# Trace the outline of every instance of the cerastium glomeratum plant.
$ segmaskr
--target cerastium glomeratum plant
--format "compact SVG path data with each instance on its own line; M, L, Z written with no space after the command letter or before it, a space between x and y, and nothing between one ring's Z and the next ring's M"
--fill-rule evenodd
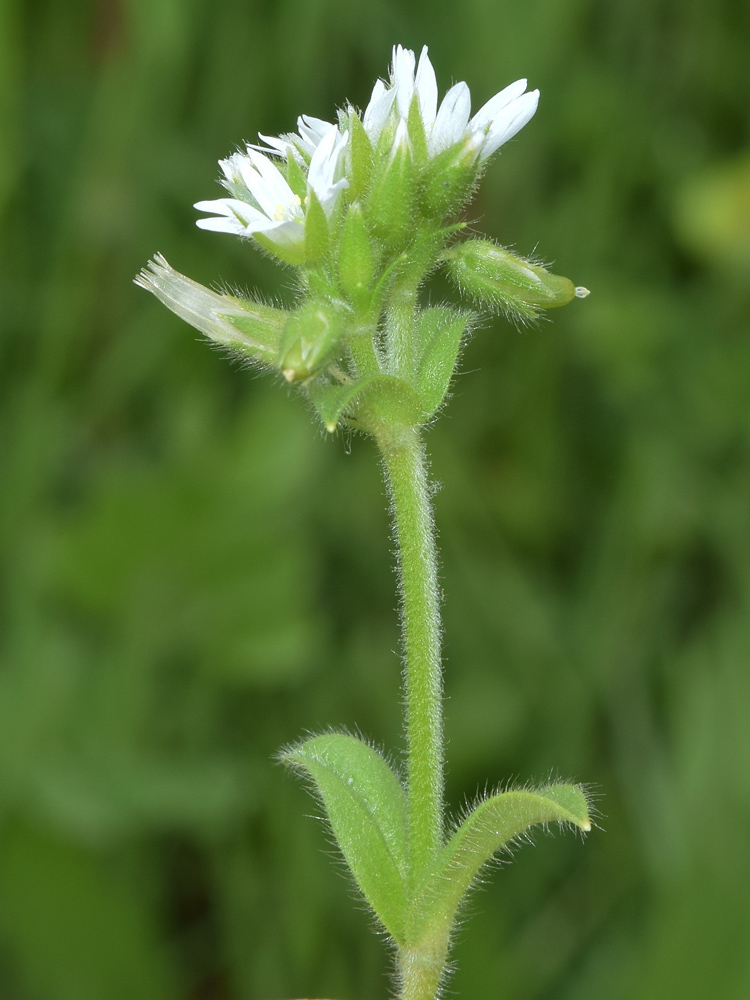
M353 428L373 437L382 455L397 543L404 659L407 754L404 777L374 748L353 735L333 732L309 738L283 752L282 759L310 779L323 805L334 836L358 886L396 950L398 991L403 1000L433 1000L440 991L459 907L479 873L492 857L535 825L556 822L590 830L587 796L579 785L557 783L487 795L460 823L450 824L445 813L439 594L430 484L421 433L443 407L461 348L480 316L469 308L421 305L419 292L429 274L440 267L482 314L499 310L523 322L587 294L586 290L489 240L469 236L457 216L471 197L493 153L520 130L535 113L539 95L520 80L503 89L470 118L470 91L464 82L451 87L438 106L437 82L425 48L417 64L414 53L399 46L394 51L389 83L378 80L364 114L347 105L335 124L302 115L296 132L262 140L220 162L227 197L198 203L200 227L254 240L265 252L294 269L298 300L290 311L210 290L173 270L162 256L155 257L136 282L213 341L259 367L277 372L304 393L327 432Z

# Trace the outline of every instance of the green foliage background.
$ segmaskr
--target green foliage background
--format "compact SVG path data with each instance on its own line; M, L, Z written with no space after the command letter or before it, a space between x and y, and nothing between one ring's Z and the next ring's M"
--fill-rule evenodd
M390 0L5 0L0 8L0 629L0 993L5 1000L246 1000L314 996L361 1000L385 996L387 959L345 880L333 872L306 793L270 762L274 751L307 730L349 726L390 747L401 745L394 580L383 491L372 445L363 440L324 439L292 392L230 365L131 281L155 250L190 277L289 296L284 277L246 243L195 229L193 201L218 196L216 160L256 133L290 130L301 111L327 118L347 97L362 107L395 42L430 48L442 87L465 78L478 104L521 75L543 91L538 115L493 164L472 214L492 237L547 259L593 294L522 334L498 320L470 343L448 412L430 434L445 597L450 799L457 810L478 783L563 776L596 784L605 833L539 839L474 898L471 926L461 934L452 988L462 997L532 1000L739 1000L750 994L750 671L750 117L750 8L744 0L433 0L400 5Z

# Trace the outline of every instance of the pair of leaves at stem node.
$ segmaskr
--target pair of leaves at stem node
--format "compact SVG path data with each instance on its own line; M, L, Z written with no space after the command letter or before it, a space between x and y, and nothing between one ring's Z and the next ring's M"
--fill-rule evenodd
M355 736L334 733L313 737L282 753L282 760L308 776L321 799L336 840L361 891L378 918L399 947L406 947L434 930L443 929L448 936L461 902L483 866L498 852L533 826L555 821L590 831L588 801L579 785L555 784L535 790L508 790L485 799L466 817L437 855L428 873L417 885L412 884L409 860L409 810L407 793L401 781L380 754Z
M365 376L342 384L323 379L310 383L307 391L325 427L333 432L343 416L351 416L365 430L371 423L399 424L413 426L425 423L437 412L446 397L456 365L463 340L474 318L473 314L443 306L422 309L413 320L414 330L409 332L405 350L389 352L398 359L393 370Z

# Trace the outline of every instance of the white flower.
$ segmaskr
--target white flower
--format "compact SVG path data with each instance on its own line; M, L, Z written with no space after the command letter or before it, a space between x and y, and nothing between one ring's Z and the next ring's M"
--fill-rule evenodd
M417 65L414 52L399 45L393 51L390 87L378 79L363 117L364 127L373 143L377 143L385 126L394 119L406 122L413 98L416 94L427 140L428 152L432 157L460 141L466 140L475 148L478 161L483 161L517 133L531 119L538 105L539 90L526 93L527 80L523 79L515 82L493 97L470 120L471 100L467 83L458 83L447 92L439 108L436 77L425 45Z
M225 179L224 183L231 193L239 196L195 203L195 208L214 215L197 221L199 228L248 236L265 233L277 244L298 245L304 241L304 226L307 196L304 200L294 193L280 170L269 157L248 146L246 153L236 153L220 163ZM331 214L341 191L348 186L349 181L340 176L342 156L349 134L342 134L332 125L319 140L312 153L307 178L308 193L313 190L327 215Z

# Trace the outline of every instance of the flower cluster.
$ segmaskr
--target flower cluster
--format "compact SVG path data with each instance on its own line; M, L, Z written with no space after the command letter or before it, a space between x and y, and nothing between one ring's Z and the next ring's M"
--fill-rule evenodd
M343 423L374 433L385 424L420 425L431 419L444 402L461 347L478 316L471 311L446 306L423 308L418 303L418 290L432 270L441 266L455 285L483 311L501 311L522 322L587 293L539 265L485 239L458 239L466 226L455 219L472 194L489 158L527 123L536 111L539 95L520 80L500 91L472 116L469 88L464 82L453 85L439 102L435 72L424 47L418 61L411 50L396 46L388 83L378 79L363 114L349 104L334 123L302 115L296 133L264 137L220 162L227 197L196 203L208 215L197 222L201 228L251 238L275 258L297 269L300 298L290 311L207 290L176 272L158 255L136 281L219 345L302 386L328 431Z
M196 222L201 228L247 236L265 235L264 246L303 247L305 239L305 219L314 197L329 219L343 191L350 187L349 177L356 168L352 131L360 124L372 151L379 151L386 167L402 151L418 167L453 148L464 162L468 190L477 168L530 120L537 108L539 91L526 92L527 80L519 80L497 93L470 119L471 99L468 85L462 81L449 89L438 107L438 88L434 69L425 46L417 63L414 52L399 46L394 47L389 85L378 79L362 117L351 106L336 125L304 114L298 120L298 132L274 137L259 135L264 145L252 144L219 163L229 198L198 202L194 207L211 215Z

